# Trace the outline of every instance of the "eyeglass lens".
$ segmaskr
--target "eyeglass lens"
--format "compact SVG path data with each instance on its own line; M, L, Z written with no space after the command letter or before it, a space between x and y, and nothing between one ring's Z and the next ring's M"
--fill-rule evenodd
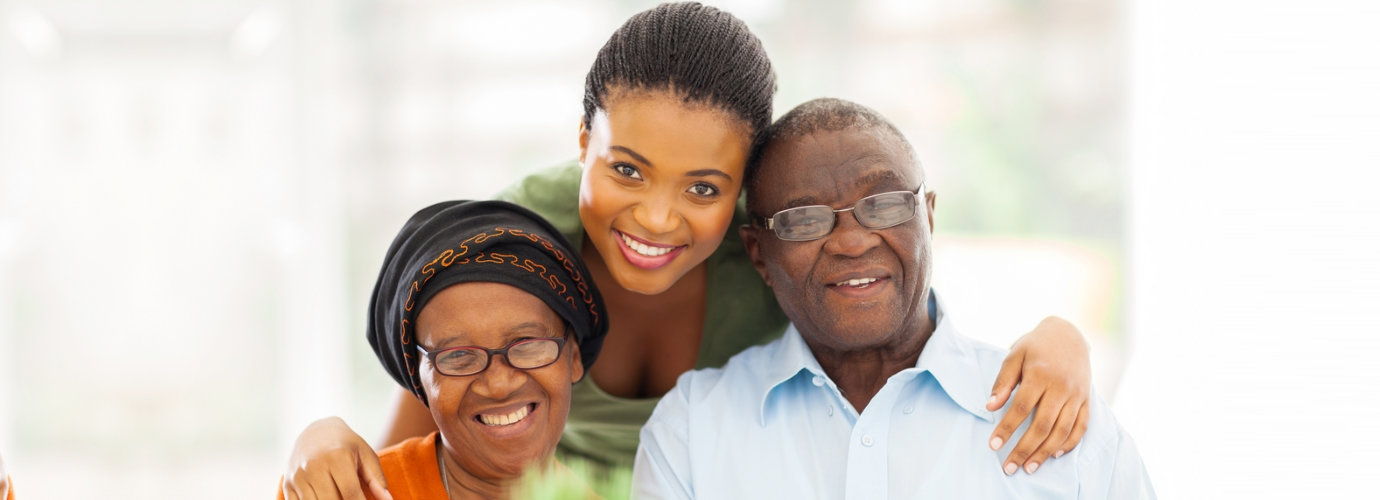
M905 191L878 194L861 199L851 209L852 213L860 225L872 229L880 229L898 225L914 217L918 206L916 193ZM827 206L808 206L784 210L773 216L773 226L778 237L784 240L800 241L816 239L831 233L837 219L836 212L850 210L843 209L837 211Z
M514 343L505 348L491 351L472 347L450 349L440 352L434 359L436 369L443 374L455 376L471 375L483 371L491 361L492 355L503 354L509 364L515 368L524 369L538 368L551 364L559 357L560 345L556 339L526 339Z

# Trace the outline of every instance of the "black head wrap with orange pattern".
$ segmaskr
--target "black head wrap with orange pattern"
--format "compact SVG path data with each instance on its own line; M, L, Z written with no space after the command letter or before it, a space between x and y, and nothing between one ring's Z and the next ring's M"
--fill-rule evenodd
M595 360L609 326L605 306L585 266L566 239L544 219L523 207L502 201L449 201L426 207L410 218L390 245L370 301L367 337L379 360L398 383L415 394L423 403L427 402L418 372L419 360L414 331L417 316L429 300L446 287L466 282L494 282L512 285L539 298L560 315L574 332L586 373Z

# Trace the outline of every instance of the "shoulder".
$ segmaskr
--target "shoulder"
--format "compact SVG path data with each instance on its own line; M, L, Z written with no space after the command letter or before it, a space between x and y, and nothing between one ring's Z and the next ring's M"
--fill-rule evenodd
M577 200L581 171L578 162L570 161L539 170L526 176L498 192L495 198L519 204L540 212L542 208L546 208L555 203ZM570 206L562 206L561 210L569 210Z
M436 464L436 441L440 437L436 431L428 435L411 438L379 451L379 461L390 491L395 499L414 498L428 498L427 494L443 487L439 479L439 470Z
M1094 390L1089 401L1089 423L1082 441L1074 450L1079 450L1078 460L1082 466L1099 467L1132 457L1138 461L1139 455L1135 444L1131 437L1120 424L1108 403Z
M532 173L497 193L495 198L521 205L534 211L549 221L568 238L582 232L577 210L580 183L582 172L579 164L573 160Z
M380 450L378 454L380 463L385 474L391 483L396 478L404 480L407 471L428 460L434 463L435 455L434 443L437 435L433 434L411 438Z
M958 340L967 349L968 353L977 363L984 380L990 382L995 379L1001 367L1003 362L1010 353L1009 349L993 345L968 337L960 335Z
M944 317L934 336L926 346L922 356L931 356L942 364L961 368L957 373L968 382L981 382L972 385L968 390L978 390L984 402L989 395L991 382L995 379L1010 351L1006 348L993 345L965 335L954 323L952 318Z

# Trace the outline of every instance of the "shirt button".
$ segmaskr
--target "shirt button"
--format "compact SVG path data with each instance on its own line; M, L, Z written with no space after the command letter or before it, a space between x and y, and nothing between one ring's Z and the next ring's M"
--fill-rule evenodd
M814 376L812 380L813 385L818 386L816 387L822 386L824 385L824 381L823 377L819 376Z
M828 406L826 411L827 415L827 416L831 417L834 413L833 407L832 406Z
M904 414L912 414L914 410L914 406L912 405L907 405L903 410Z
M863 445L867 447L871 447L874 443L873 437L869 435L864 435L861 441Z

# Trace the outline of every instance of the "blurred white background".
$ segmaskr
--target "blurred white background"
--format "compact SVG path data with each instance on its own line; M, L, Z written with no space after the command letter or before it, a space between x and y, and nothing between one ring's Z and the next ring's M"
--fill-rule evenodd
M655 3L638 1L242 0L0 0L0 450L23 498L261 498L271 495L292 440L307 421L341 414L369 439L378 434L392 386L363 341L364 308L383 250L411 211L440 199L483 198L530 172L574 157L584 73L607 36L630 15ZM938 198L938 284L966 333L1005 345L1050 313L1071 318L1093 340L1096 384L1137 440L1162 498L1370 497L1366 453L1380 444L1366 424L1380 419L1371 366L1380 342L1372 305L1380 296L1380 204L1373 193L1379 161L1380 7L1357 1L1286 2L1057 0L909 1L739 0L714 3L742 17L762 39L779 73L778 115L813 96L845 97L874 107L895 120L920 151Z

